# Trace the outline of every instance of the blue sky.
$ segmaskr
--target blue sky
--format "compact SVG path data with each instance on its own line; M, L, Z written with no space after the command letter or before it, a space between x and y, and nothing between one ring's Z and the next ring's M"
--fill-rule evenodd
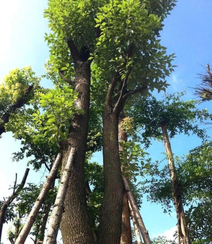
M176 53L176 58L174 62L177 66L171 76L167 79L170 84L168 91L169 93L187 90L187 99L194 99L193 90L189 87L195 87L201 82L198 73L205 73L205 68L207 63L211 63L212 51L211 45L212 35L212 30L211 26L212 20L212 0L179 0L175 8L165 21L164 31L161 34L162 44L167 47L168 53ZM47 1L41 0L9 0L1 2L0 8L0 31L1 35L0 44L0 83L3 78L12 69L31 65L33 70L38 74L45 74L44 65L48 58L48 49L44 39L44 33L48 31L47 22L43 17L43 10L47 5ZM18 179L20 181L26 167L26 161L18 163L11 161L11 154L19 148L20 144L12 138L11 133L3 134L0 140L0 149L1 153L0 162L0 199L8 194L7 190L8 186L13 184L15 173L18 173ZM171 217L163 214L161 207L157 205L144 202L141 213L151 236L167 231L174 227L176 223L175 216ZM177 155L186 153L201 142L193 136L189 137L179 136L172 141L173 150ZM163 152L163 145L162 143L156 147L151 148L149 152L154 153L154 157L164 157ZM40 182L45 174L41 171L38 175L31 170L28 181L35 181ZM212 113L212 107L211 103L205 103L200 106L209 109ZM3 234L6 235L6 229ZM211 129L208 133L211 134Z

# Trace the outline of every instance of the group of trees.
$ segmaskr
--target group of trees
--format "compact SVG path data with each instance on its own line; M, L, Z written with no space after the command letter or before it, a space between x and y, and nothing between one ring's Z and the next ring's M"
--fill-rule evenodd
M56 0L49 0L45 15L49 22L50 33L45 37L50 49L50 57L46 66L47 72L45 78L52 80L52 87L47 89L40 86L40 79L29 67L11 71L0 87L0 134L11 131L16 139L21 140L22 146L19 152L15 152L14 159L20 160L27 156L36 171L43 166L51 172L44 186L37 186L32 184L16 186L8 204L4 208L6 200L1 202L1 223L13 221L15 229L9 233L10 243L23 244L31 228L34 243L56 243L57 232L60 227L64 244L76 243L85 244L116 244L120 243L125 244L133 243L133 238L139 243L162 243L162 239L151 240L138 209L140 205L140 194L148 193L151 199L168 206L174 203L177 219L177 242L185 244L196 243L207 243L211 242L210 219L204 216L205 211L209 211L211 179L211 144L204 130L198 129L198 121L203 122L211 117L207 111L198 109L195 101L182 101L180 94L165 96L164 101L158 101L151 95L153 91L165 91L167 87L166 77L173 71L172 61L175 55L168 55L160 42L160 32L163 27L163 21L175 5L176 0L156 1L124 0L103 1L88 0L84 1ZM185 159L174 158L169 139L180 133L194 133L203 140L202 146L193 150ZM152 162L145 150L150 144L152 139L160 139L164 141L169 168L159 169L159 165ZM203 80L210 87L201 86L195 90L204 100L211 100L211 73L208 65L207 74ZM92 155L99 150L103 150L103 166L98 163L91 163ZM141 181L142 176L143 190L138 187L137 180ZM47 220L50 215L53 220L47 226ZM24 226L22 220L29 216ZM46 227L48 227L48 235L44 236ZM131 236L134 228L135 238ZM130 219L134 222L132 229ZM171 176L167 178L167 170ZM11 203L15 198L16 204ZM59 188L56 180L59 179Z

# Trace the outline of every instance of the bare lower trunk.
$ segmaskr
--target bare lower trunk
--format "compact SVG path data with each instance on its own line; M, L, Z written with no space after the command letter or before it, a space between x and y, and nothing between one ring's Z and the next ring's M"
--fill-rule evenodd
M130 208L130 213L132 218L134 229L135 234L137 242L137 244L142 244L141 236L140 235L140 231L138 225L136 221L136 218L131 206L130 202L128 200L129 210Z
M49 175L37 199L28 217L26 222L19 235L16 241L15 240L15 244L24 244L27 237L33 224L34 223L37 216L39 210L48 192L51 187L56 175L61 159L61 154L59 153L53 165Z
M44 244L55 244L56 242L57 234L59 229L60 223L62 216L64 202L65 196L67 190L69 177L70 177L71 168L74 157L75 150L76 149L72 148L66 165L64 170L63 171L63 175L62 175L60 184L56 198L53 208L53 210L50 219L48 228L47 233L44 239Z
M138 225L142 235L144 242L144 244L151 244L151 243L148 231L147 231L142 218L141 216L138 208L134 198L130 189L130 187L126 178L124 176L123 179L125 190L127 192L128 198L130 203L136 219L136 221Z
M105 106L103 118L103 148L104 170L104 196L103 201L100 218L99 244L120 244L121 228L122 215L123 197L123 184L122 180L120 160L119 156L118 137L118 117L115 112L111 112L111 108L106 104Z
M78 98L75 105L83 112L79 114L76 114L70 126L70 131L66 142L61 143L61 145L63 156L63 163L62 170L64 170L71 148L75 148L76 152L75 155L69 180L68 187L64 203L64 210L61 223L61 231L64 244L92 244L94 243L92 230L91 229L88 216L85 193L84 166L85 160L88 126L90 91L90 61L82 62L76 48L71 41L70 46L71 52L75 62L75 79L73 83L74 89L78 94Z
M186 220L183 207L181 193L177 179L175 167L174 162L173 155L171 147L167 130L166 125L162 125L161 128L162 128L164 143L166 151L167 156L171 182L172 186L172 195L174 202L176 212L177 216L178 226L178 234L181 239L182 239L183 243L184 244L190 244L189 234L186 222Z

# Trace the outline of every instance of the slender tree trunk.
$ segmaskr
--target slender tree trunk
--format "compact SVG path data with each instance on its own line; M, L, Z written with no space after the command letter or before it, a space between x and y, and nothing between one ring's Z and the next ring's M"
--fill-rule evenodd
M127 193L124 193L123 198L123 202L122 219L122 226L121 239L120 244L132 244L132 235L131 231L130 216L130 212L129 208L128 201Z
M130 189L130 187L126 178L124 177L123 176L123 180L126 192L127 192L128 198L130 202L131 206L135 216L136 220L137 223L141 232L144 242L144 244L151 244L151 243L148 231L147 231L142 218L141 216L138 208L134 198Z
M59 153L53 165L49 175L47 178L45 183L29 215L26 222L19 235L16 241L15 240L15 244L24 244L27 237L33 224L34 223L37 216L39 210L48 192L52 185L53 180L54 181L56 174L58 170L59 165L61 161L61 154Z
M65 195L67 190L68 184L69 179L71 170L71 166L73 162L75 150L76 149L72 148L66 165L64 170L63 171L63 175L62 175L60 184L56 198L53 208L53 210L50 219L48 228L47 233L44 239L44 244L55 244L62 216L64 199L65 199Z
M90 92L90 61L88 60L84 62L81 59L76 48L71 41L69 45L75 64L75 79L73 83L74 89L78 94L78 98L75 105L83 112L79 114L76 114L70 126L70 131L66 142L61 143L61 147L63 155L63 163L62 170L64 170L71 148L75 148L76 151L73 163L66 195L64 203L64 211L61 223L61 231L64 244L94 244L94 239L90 224L87 210L85 189L84 170L88 127Z
M129 209L127 193L125 192L123 196L123 201L122 220L122 227L120 244L132 244L132 237L130 219L130 209ZM123 153L123 149L122 142L127 142L127 133L124 129L123 127L123 123L125 116L124 112L122 112L119 117L118 133L119 147L119 153ZM122 164L121 169L122 173L124 173L124 167Z
M99 244L120 244L121 230L122 213L123 201L123 184L121 170L120 160L119 156L118 137L118 116L116 112L111 112L111 108L106 101L104 110L103 119L103 149L104 171L104 195L100 218L99 240Z
M177 216L178 226L178 234L182 240L184 244L190 244L189 234L186 222L186 220L183 207L181 193L177 179L175 167L174 162L173 155L169 138L166 125L161 125L162 130L163 134L163 138L166 152L167 156L171 182L172 186L172 195L174 202L176 212Z
M140 231L138 225L136 221L136 218L131 206L130 202L128 200L129 210L130 208L130 213L132 218L134 229L135 234L137 242L137 244L142 244L141 236L140 235Z
M7 199L8 200L4 202L0 210L0 244L1 242L1 237L2 233L3 225L5 222L5 217L7 209L9 206L18 195L23 188L25 184L29 171L29 168L27 168L24 175L21 183L15 191L16 185L16 181L15 181L13 194ZM16 176L17 178L17 173Z

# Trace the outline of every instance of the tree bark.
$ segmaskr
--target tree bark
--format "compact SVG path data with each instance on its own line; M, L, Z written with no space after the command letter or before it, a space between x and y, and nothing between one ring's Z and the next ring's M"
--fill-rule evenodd
M26 222L19 235L16 241L15 240L15 244L24 244L26 239L35 220L39 210L48 192L52 185L53 180L54 180L57 173L59 164L60 164L61 158L61 154L59 153L53 165L49 175L47 178L45 183L29 215Z
M63 176L62 174L60 185L57 194L56 199L54 204L52 213L49 221L49 225L47 231L47 233L44 239L44 244L55 244L56 242L56 240L60 223L62 216L63 209L65 196L67 190L69 178L70 177L71 167L73 162L75 151L75 150L76 149L72 148L66 165L64 170L63 171Z
M120 244L121 228L122 215L123 199L123 184L121 172L121 167L119 155L118 138L118 114L113 111L106 100L104 111L103 118L103 149L104 171L104 195L100 217L99 240L99 244Z
M29 168L27 168L24 175L21 183L15 191L16 183L16 181L15 181L13 194L7 199L8 200L4 202L1 208L0 213L0 244L1 242L1 237L2 233L3 225L5 222L5 218L6 212L8 207L18 195L23 188L25 184L29 171Z
M86 150L88 127L89 114L90 94L90 66L91 62L88 58L87 53L83 54L79 54L77 49L72 40L68 42L68 43L75 66L75 79L73 83L74 90L78 93L78 98L75 105L83 112L75 115L71 123L67 141L61 143L61 148L63 155L62 171L64 170L71 148L75 148L76 152L75 155L69 180L68 187L64 203L64 211L61 223L61 231L64 244L93 244L94 242L93 235L90 224L87 210L85 189L84 168Z
M123 196L123 201L122 220L122 224L121 237L120 244L132 244L132 236L130 220L130 209L129 209L127 193L125 192ZM126 117L124 113L125 112L122 112L119 117L118 131L119 149L119 153L123 153L124 147L123 149L122 142L127 142L127 132L124 130L123 125L124 118ZM124 167L125 166L121 165L121 170L123 174L124 172Z
M189 232L187 227L186 220L183 207L181 193L179 185L177 179L173 155L169 138L166 125L162 124L161 127L162 128L164 144L167 156L169 169L170 173L170 177L172 188L172 196L174 201L175 209L177 215L178 227L178 234L181 239L182 239L183 243L184 244L190 244L191 242L189 236Z
M130 202L131 206L135 216L136 220L137 223L141 232L144 242L144 244L151 244L151 243L148 231L147 231L142 218L141 216L138 208L134 198L130 189L130 187L126 178L124 176L123 178L124 185L125 187L125 191L127 192L128 198Z
M140 235L140 231L138 227L138 225L136 221L136 218L131 206L130 202L128 200L129 210L130 208L130 213L132 218L134 229L135 234L137 242L137 244L142 244L141 236Z

